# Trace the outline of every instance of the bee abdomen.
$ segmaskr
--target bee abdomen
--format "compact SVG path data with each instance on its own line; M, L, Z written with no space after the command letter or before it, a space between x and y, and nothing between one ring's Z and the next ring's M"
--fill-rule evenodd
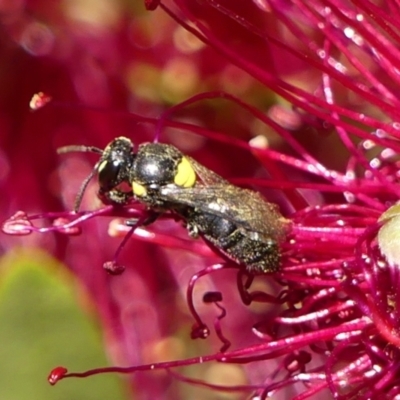
M255 273L270 273L274 272L279 268L280 262L280 256L279 247L277 243L271 239L267 241L259 239L253 239L241 232L238 228L227 237L219 239L219 247L233 259L241 263L246 265L246 269L250 272Z
M272 238L267 240L261 238L254 232L244 232L237 224L223 217L202 212L197 214L193 209L186 217L186 221L190 224L195 225L199 231L205 238L219 249L230 258L239 263L245 265L247 270L252 273L272 273L279 269L280 261L280 256L279 245Z

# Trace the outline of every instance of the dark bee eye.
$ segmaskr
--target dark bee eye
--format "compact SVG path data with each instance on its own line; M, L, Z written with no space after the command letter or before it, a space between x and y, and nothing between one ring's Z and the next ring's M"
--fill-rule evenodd
M132 143L128 138L120 137L112 141L105 149L97 168L99 185L100 187L100 193L110 192L123 182L129 183L129 174L135 155L133 152L133 147Z
M119 160L109 161L105 160L99 165L98 172L98 177L100 188L105 191L111 190L120 183L119 180L119 175L121 168L121 163Z

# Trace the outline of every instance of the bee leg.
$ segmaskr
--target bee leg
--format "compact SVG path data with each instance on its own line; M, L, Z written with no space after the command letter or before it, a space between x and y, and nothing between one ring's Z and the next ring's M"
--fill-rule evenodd
M119 264L118 260L119 256L123 249L130 239L136 229L141 226L150 224L156 220L161 213L152 211L149 211L148 216L145 215L140 218L126 220L125 224L130 227L130 229L123 239L115 252L113 260L106 262L103 266L105 270L109 273L113 275L119 275L125 270L124 266Z
M159 212L150 211L148 217L141 220L140 226L146 226L151 224L156 221L156 219L162 214ZM125 221L125 223L126 225L131 227L136 226L134 227L138 226L138 221L141 219L137 218L132 218Z
M187 232L188 230L188 235L193 238L197 239L199 236L199 230L196 224L191 223L187 223L186 226Z
M106 191L99 191L98 195L103 202L107 204L126 204L131 200L133 196L133 192L125 192L118 189L112 189L114 190Z

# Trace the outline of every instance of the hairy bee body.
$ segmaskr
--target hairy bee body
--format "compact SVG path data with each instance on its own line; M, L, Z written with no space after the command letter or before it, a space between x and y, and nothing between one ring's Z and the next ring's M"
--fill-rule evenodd
M274 272L279 268L280 262L279 242L283 239L286 222L274 205L265 201L262 196L253 191L236 187L212 171L208 169L190 157L184 155L173 146L159 143L148 143L140 145L131 171L130 178L136 198L151 207L172 211L179 215L185 223L189 233L193 237L201 236L229 258L240 264L245 265L249 272L258 273ZM135 193L137 186L142 188ZM181 168L182 164L186 167L185 171Z
M123 136L113 140L101 153L101 157L95 168L99 177L99 195L105 202L112 203L125 204L133 200L137 200L158 213L169 211L180 217L186 226L190 236L195 237L201 236L231 260L243 265L252 273L272 273L280 267L280 242L284 239L288 222L281 215L274 204L268 203L261 195L254 191L237 187L181 152L173 145L158 143L142 143L135 153L133 143ZM128 186L132 190L121 190L121 184ZM79 194L78 205L84 189ZM102 151L92 147L97 152Z
M249 272L260 273L274 272L279 269L280 261L280 254L279 245L275 235L267 237L261 236L250 228L246 228L226 218L191 207L188 207L180 212L186 222L189 233L192 237L196 237L200 234L215 247L230 258L240 264L244 264Z

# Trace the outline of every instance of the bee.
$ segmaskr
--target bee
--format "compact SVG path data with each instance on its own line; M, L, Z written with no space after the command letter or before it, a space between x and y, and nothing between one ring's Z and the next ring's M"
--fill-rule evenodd
M108 144L104 150L95 147L77 146L67 146L58 150L59 153L74 151L94 152L101 155L92 172L84 182L77 196L75 207L77 211L88 183L97 172L99 185L98 194L103 203L123 205L135 200L140 202L158 215L168 210L182 220L190 236L194 238L202 237L229 259L245 267L247 271L253 274L272 273L279 269L281 256L280 244L285 238L288 222L279 212L276 205L269 203L257 192L235 186L214 172L208 169L189 156L184 154L172 145L159 143L144 143L139 145L136 151L131 140L125 137L118 137Z

